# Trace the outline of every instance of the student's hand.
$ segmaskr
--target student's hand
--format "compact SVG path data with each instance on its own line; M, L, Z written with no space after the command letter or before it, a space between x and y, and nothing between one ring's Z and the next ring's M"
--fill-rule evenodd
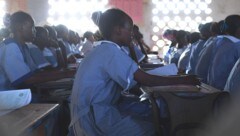
M200 85L200 82L201 84L199 77L198 79L196 75L185 75L183 80L186 80L184 82L186 83L184 84L191 85Z

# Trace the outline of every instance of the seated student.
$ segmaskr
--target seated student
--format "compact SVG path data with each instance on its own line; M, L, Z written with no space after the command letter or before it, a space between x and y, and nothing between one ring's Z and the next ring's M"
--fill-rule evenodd
M228 77L233 67L236 62L240 57L240 16L238 15L231 15L227 17L226 17L224 21L224 28L227 35L220 36L219 35L218 40L212 50L212 59L209 67L208 74L208 84L218 89L223 90L226 83Z
M58 65L56 56L55 56L53 51L50 48L48 44L49 44L49 33L47 29L43 27L37 26L39 27L35 27L36 31L36 37L33 42L34 44L38 46L38 47L42 52L43 56L45 57L48 62L49 63L50 63L52 68L56 68Z
M167 30L163 32L163 38L168 40L171 41L171 45L169 45L169 48L166 54L164 54L164 58L163 59L165 64L170 64L170 56L174 50L177 43L176 40L176 36L177 32L178 31L174 30L167 29Z
M58 43L57 37L57 33L55 29L54 28L54 27L49 26L45 25L44 28L46 28L48 30L49 36L49 41L48 39L49 44L48 42L49 47L53 53L56 58L57 58L58 68L66 68L67 66L67 62L65 62L63 54L61 49Z
M92 32L88 31L86 32L85 32L83 36L85 40L85 41L82 46L81 53L82 55L87 56L90 51L94 48L94 42L95 40Z
M178 32L177 30L176 39L177 44L176 47L172 52L170 55L169 60L170 63L172 63L176 64L177 67L178 63L178 62L181 55L186 48L188 43L187 43L186 39L187 35L187 32L183 30L179 30Z
M224 90L230 92L230 95L231 93L234 97L235 94L239 95L240 91L240 75L239 77L240 73L240 59L238 59L238 60L231 71L226 83Z
M211 60L211 56L212 48L216 43L216 42L218 38L216 37L223 34L223 33L220 29L223 23L223 21L220 21L220 22L212 24L211 29L212 37L209 38L204 45L203 49L202 50L199 55L199 59L196 65L195 71L197 72L195 74L200 78L202 82L207 83L208 70L210 65Z
M138 26L134 24L133 29L133 40L136 45L140 47L138 48L140 48L142 53L145 55L145 59L146 59L148 58L147 53L150 52L150 47L147 45L146 44L143 39L143 35L140 31Z
M36 83L44 82L49 81L60 79L66 77L72 77L76 73L73 71L61 71L63 72L55 71L41 71L37 72L37 70L26 44L26 42L32 42L34 38L35 32L34 22L31 16L24 12L19 11L15 13L11 16L11 22L10 27L13 34L13 38L8 39L4 40L1 44L0 51L0 57L1 61L0 66L0 90L7 90L17 88L24 84L30 85Z
M192 51L191 52L189 64L186 72L189 74L195 74L195 68L199 58L199 55L201 51L202 50L205 43L208 39L209 38L211 37L211 33L210 28L212 24L213 23L207 23L199 26L199 30L201 35L201 39L192 47Z
M186 38L182 38L181 42L183 42L181 43L187 45L186 49L183 52L179 58L178 65L179 73L185 74L185 72L187 68L189 61L192 48L192 44L196 42L198 39L199 41L198 35L200 38L199 33L195 32L190 34L188 33L187 32Z
M102 135L122 136L123 135L135 135L139 136L142 135L146 136L155 134L154 128L152 125L151 121L143 120L141 118L136 112L126 111L120 111L119 106L118 106L120 98L123 98L120 93L129 94L129 90L138 83L146 86L167 85L174 85L178 84L195 85L200 83L194 76L177 76L165 77L149 75L138 68L138 65L122 50L121 46L129 46L132 40L131 37L133 25L132 19L124 12L118 9L109 9L101 15L99 23L99 29L105 40L101 41L97 47L85 57L78 69L74 83L71 99L71 114L70 135L74 136L87 135L91 136Z

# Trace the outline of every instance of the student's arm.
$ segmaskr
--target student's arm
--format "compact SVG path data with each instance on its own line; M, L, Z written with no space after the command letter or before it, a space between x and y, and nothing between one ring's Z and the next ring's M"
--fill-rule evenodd
M197 77L192 75L176 76L159 76L151 75L139 69L134 73L134 80L143 85L148 86L159 86L176 85L196 85L200 84L200 81L196 78Z
M50 71L41 71L33 74L22 83L30 85L32 84L45 82L52 81L53 81L65 78L73 78L76 72L76 70L54 70Z

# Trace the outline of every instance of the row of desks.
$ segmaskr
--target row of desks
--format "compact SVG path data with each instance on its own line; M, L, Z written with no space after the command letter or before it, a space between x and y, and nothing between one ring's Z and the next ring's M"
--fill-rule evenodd
M3 136L7 136L28 135L32 135L37 136L44 135L44 124L48 118L48 114L49 115L55 110L56 110L59 105L57 104L30 104L28 105L23 107L19 109L13 111L7 114L0 117L0 135Z

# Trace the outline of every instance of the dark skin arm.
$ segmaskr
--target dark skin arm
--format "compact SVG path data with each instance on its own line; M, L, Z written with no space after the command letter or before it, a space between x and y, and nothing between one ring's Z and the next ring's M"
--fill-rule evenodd
M159 86L176 85L199 85L200 83L200 81L196 78L197 77L192 75L176 76L159 76L151 75L139 69L134 73L134 79L139 83L145 86Z

